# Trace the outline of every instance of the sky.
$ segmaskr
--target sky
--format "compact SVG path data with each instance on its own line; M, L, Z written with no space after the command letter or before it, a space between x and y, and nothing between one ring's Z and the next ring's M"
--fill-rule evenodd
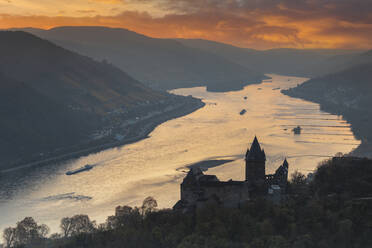
M212 40L249 48L260 49L267 49L283 47L296 48L325 48L348 49L372 49L372 0L0 0L0 29L19 27L31 27L47 29L59 26L103 26L124 28L153 37L162 38L196 38Z

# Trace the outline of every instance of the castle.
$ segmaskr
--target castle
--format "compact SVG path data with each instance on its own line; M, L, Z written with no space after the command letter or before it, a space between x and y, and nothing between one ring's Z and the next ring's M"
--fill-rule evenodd
M261 147L257 138L255 137L250 148L246 151L245 160L246 164L245 169L245 181L221 181L214 175L205 175L200 168L191 168L181 184L181 198L174 207L175 210L188 210L204 206L210 204L216 204L228 207L239 207L246 202L255 197L265 197L279 203L286 191L288 176L288 161L285 159L282 165L278 168L274 174L266 175L265 170L266 160L266 156L264 151Z

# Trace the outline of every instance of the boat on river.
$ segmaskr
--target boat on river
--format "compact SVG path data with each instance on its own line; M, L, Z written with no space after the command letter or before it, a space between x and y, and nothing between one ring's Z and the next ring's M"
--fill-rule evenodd
M295 135L300 135L302 130L303 129L299 126L296 127L291 130L293 131Z
M73 175L84 171L88 171L92 169L93 167L94 166L88 164L84 166L75 170L73 170L66 172L66 175Z
M243 115L247 112L244 108L242 111L241 109L240 115Z

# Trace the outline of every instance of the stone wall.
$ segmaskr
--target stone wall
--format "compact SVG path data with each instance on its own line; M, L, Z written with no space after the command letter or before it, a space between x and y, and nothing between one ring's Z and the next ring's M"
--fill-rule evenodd
M201 184L196 187L186 186L181 186L181 200L185 202L189 205L199 205L213 200L221 204L226 207L239 207L243 203L249 200L249 196L248 183L244 182L228 181L230 182L210 182Z

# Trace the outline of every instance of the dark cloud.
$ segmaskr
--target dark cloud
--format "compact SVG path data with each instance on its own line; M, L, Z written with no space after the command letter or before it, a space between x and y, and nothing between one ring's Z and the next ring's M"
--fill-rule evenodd
M372 0L142 0L142 2L147 2L156 3L159 8L163 8L165 10L170 10L186 14L213 11L223 12L227 11L237 14L235 15L256 14L268 14L281 15L295 18L308 19L323 17L327 16L331 18L353 22L371 23L372 17Z

